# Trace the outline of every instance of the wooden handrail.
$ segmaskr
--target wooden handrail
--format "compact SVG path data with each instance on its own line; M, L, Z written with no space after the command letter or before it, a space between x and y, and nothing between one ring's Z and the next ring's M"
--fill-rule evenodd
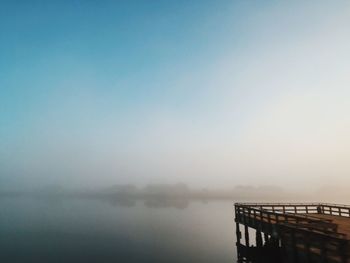
M338 225L331 222L333 220L320 218L307 214L281 213L275 210L275 212L265 209L261 209L250 207L245 205L243 206L236 204L235 208L236 212L236 216L242 216L244 221L246 222L250 220L265 222L269 224L274 224L287 223L297 225L307 225L310 230L322 231L324 233L332 231L336 233Z
M350 217L350 205L344 205L325 203L235 203L235 206L264 209L265 210L272 210L272 212L290 213L299 214L320 214L320 213L324 214L328 214L345 217Z

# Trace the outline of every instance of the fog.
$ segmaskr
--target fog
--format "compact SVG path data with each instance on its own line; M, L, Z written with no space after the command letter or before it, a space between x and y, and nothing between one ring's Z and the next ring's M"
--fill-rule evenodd
M132 184L138 189L145 189L149 185L173 185L182 182L195 192L204 189L229 193L220 195L232 198L264 199L263 195L254 195L266 188L279 189L276 198L293 199L300 194L309 200L324 197L324 189L335 189L342 193L341 186L349 185L350 127L349 80L350 56L349 44L350 8L348 1L329 2L325 1L278 3L254 5L241 1L223 1L217 5L210 1L195 1L190 4L184 3L168 6L163 2L156 6L134 5L106 2L96 9L93 3L78 5L63 3L54 5L37 3L28 9L26 4L2 4L0 20L2 25L1 39L0 118L0 191L5 192L31 192L58 186L69 191L100 191L116 185ZM242 191L242 187L253 189Z
M260 205L259 210L235 206L234 202L317 202L350 204L350 102L350 1L302 0L287 1L203 0L121 0L86 1L2 0L0 7L0 262L23 263L117 262L136 263L241 262L242 256L272 261L275 256L293 250L293 260L318 259L343 260L346 254L348 227L344 216L349 216L348 206L331 207L316 205L294 205L294 210Z

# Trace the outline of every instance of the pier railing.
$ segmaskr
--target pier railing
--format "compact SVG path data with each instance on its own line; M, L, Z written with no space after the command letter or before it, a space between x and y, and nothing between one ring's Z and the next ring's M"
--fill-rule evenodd
M278 205L274 207L262 205L252 207L247 205L241 205L236 204L235 209L236 216L236 220L237 220L251 227L258 228L262 231L265 230L272 233L277 231L276 224L283 224L283 223L304 225L307 226L310 231L327 232L336 232L338 226L328 219L321 219L311 215L317 213L312 211L318 208L308 207L306 209L304 204L303 209L295 209L296 205L286 206L280 206ZM307 214L301 214L304 210L310 212ZM292 212L297 211L297 214Z
M241 246L239 240L242 237L239 229L239 224L243 224L245 228L246 249L249 247L249 235L247 230L249 226L257 231L257 247L261 246L261 233L275 239L279 240L283 246L283 251L293 258L293 262L297 262L301 257L306 260L300 262L333 262L350 263L350 240L345 233L338 233L338 224L333 221L329 215L333 216L350 217L350 206L325 203L235 203L235 210L237 233L238 240L237 244ZM328 214L328 219L323 216Z
M234 205L238 205L241 207L245 207L256 208L260 210L266 210L274 212L288 213L297 214L325 214L346 217L350 217L350 205L343 205L327 203L237 203Z

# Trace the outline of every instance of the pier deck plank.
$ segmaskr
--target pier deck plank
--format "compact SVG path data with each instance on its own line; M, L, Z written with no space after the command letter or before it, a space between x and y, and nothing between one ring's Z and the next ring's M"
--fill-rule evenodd
M332 223L334 223L338 225L338 232L341 233L346 234L347 239L350 239L350 218L348 217L343 217L335 215L317 214L313 215L317 217L319 217L317 218L332 220Z

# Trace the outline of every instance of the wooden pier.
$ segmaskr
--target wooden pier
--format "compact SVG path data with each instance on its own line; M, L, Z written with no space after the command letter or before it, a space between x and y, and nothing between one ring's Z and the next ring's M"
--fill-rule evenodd
M328 263L350 263L350 206L324 203L235 203L235 214L238 262L274 262L297 263L309 263L313 262ZM255 232L255 240L253 247L250 240L253 229ZM240 225L243 225L244 231L244 243L243 240Z

